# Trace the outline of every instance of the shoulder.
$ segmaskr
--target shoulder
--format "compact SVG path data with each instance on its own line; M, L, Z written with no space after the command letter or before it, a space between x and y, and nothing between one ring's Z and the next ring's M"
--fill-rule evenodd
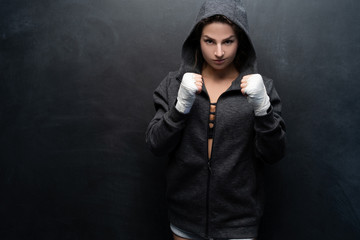
M179 75L178 71L171 71L173 72L169 72L163 79L155 90L154 93L154 95L162 96L166 98L170 98L174 95L177 96L177 92L179 88L181 82L179 79Z
M261 75L263 79L264 84L267 85L273 85L273 79L270 78L264 75Z
M158 90L163 89L161 90L166 90L170 88L175 86L179 87L181 81L178 79L180 79L179 76L180 76L178 71L172 71L167 74L160 83L157 89Z
M274 83L273 79L263 75L261 75L263 79L264 84L268 92L271 92L274 88Z

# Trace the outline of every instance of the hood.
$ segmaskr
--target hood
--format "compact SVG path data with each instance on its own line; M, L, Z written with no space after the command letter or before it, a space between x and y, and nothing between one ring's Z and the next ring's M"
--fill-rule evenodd
M256 59L256 54L251 40L249 36L249 32L248 25L247 16L243 0L206 0L201 7L198 15L192 29L190 33L184 42L181 55L182 61L180 69L179 74L183 74L186 72L190 72L201 73L201 63L196 65L196 47L199 42L199 38L196 39L195 35L196 31L196 27L199 22L204 19L216 15L223 15L237 25L244 32L244 36L239 45L243 46L242 51L246 52L246 58L243 63L241 69L238 69L240 73L244 73L248 74L257 72Z

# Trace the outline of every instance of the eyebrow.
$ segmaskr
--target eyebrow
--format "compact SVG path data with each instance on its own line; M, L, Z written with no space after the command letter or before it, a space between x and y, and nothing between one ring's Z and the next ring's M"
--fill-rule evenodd
M223 38L223 42L225 40L228 40L235 37L235 35L232 35L224 39ZM207 35L204 35L203 37L211 39L215 39Z

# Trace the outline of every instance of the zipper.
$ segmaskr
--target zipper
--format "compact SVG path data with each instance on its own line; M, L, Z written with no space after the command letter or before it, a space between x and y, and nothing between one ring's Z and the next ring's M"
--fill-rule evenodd
M219 97L216 103L216 115L213 123L214 125L212 136L211 154L209 159L208 153L209 147L208 141L207 144L207 148L206 155L208 167L208 177L207 182L206 211L206 234L207 238L211 239L209 235L210 215L210 188L211 176L213 173L212 166L212 161L211 161L213 153L215 138L216 121L218 113L218 104L221 97L225 92L224 91ZM210 117L211 107L210 109L211 104L209 96L207 95L208 96L209 104L208 124L207 131L207 137L209 133L209 126L210 120L209 115Z
M209 228L210 208L209 204L210 186L210 181L212 173L211 164L211 156L210 154L210 158L208 154L209 150L208 138L209 134L209 127L210 119L209 119L211 108L211 103L209 95L208 95L206 90L205 89L206 97L207 95L209 105L208 106L208 112L209 112L207 116L208 122L206 136L207 139L206 144L206 149L205 154L207 162L208 174L207 180L206 199L206 219L205 232L206 238L209 238Z
M212 136L213 141L211 147L211 151L210 158L208 154L209 149L209 145L207 141L207 148L206 155L208 171L207 184L206 203L206 237L210 239L209 233L210 217L210 189L211 175L213 174L212 165L211 167L212 162L211 162L213 151L214 142L215 132L216 116L215 119L213 123L214 125ZM211 104L210 99L208 96L209 104L208 124L207 129L207 138L209 135L209 128L210 120ZM217 112L217 107L216 110Z
M209 191L210 186L211 174L211 168L209 165L209 169L207 181L207 188L206 205L206 235L208 239L209 237L209 224L210 212L209 199L209 195L210 189Z
M209 235L210 215L210 205L209 200L210 196L210 184L211 176L213 173L211 165L211 162L215 140L215 132L216 126L215 128L218 111L218 104L220 99L224 94L234 90L228 90L230 89L232 85L228 89L219 96L216 103L217 103L216 108L216 116L214 122L213 140L211 148L211 152L210 159L208 155L209 145L207 141L207 147L206 156L208 168L207 188L206 195L206 225L205 230L206 238L211 239ZM209 126L210 120L209 118L211 110L210 105L211 107L211 101L205 86L205 84L203 84L203 91L207 97L209 104L208 124L207 129L207 136L208 138L209 130Z

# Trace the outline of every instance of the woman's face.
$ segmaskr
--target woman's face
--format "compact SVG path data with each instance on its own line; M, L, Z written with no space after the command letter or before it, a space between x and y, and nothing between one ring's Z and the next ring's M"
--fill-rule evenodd
M232 65L234 60L236 56L238 45L238 40L236 35L233 29L229 24L220 22L213 22L204 26L200 40L200 44L203 57L209 66L216 70L223 70Z

